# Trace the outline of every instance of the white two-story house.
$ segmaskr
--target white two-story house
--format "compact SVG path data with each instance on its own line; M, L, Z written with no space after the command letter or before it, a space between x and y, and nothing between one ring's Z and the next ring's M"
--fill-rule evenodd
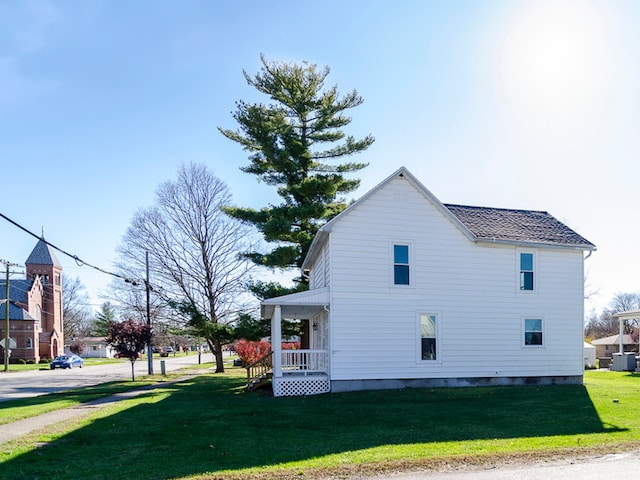
M275 396L386 388L447 386L570 383L582 382L583 373L584 261L595 249L594 245L546 212L443 204L406 169L401 168L320 229L303 264L304 274L309 276L310 291L270 299L262 303L262 316L272 319L273 387ZM306 320L310 349L283 352L280 348L282 318Z

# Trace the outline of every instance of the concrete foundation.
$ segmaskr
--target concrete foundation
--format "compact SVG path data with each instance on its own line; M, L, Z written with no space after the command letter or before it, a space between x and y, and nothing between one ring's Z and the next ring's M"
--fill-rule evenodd
M575 376L546 376L524 377L486 377L450 378L404 379L355 380L331 380L331 392L334 393L354 391L392 389L415 388L443 388L489 386L550 385L556 384L561 385L574 385L583 383L583 375Z

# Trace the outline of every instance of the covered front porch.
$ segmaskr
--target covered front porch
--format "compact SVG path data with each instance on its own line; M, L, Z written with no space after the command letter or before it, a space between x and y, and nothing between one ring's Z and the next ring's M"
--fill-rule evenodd
M633 309L635 310L623 311L612 316L619 319L619 351L613 354L613 370L618 371L640 371L638 367L638 360L640 360L640 339L637 343L639 344L639 352L625 351L624 344L624 327L625 321L637 320L640 319L640 309Z
M273 353L272 366L272 382L274 396L292 396L325 393L330 392L330 364L328 339L330 310L329 305L329 288L322 288L269 299L261 303L262 317L271 320L271 341ZM305 320L305 332L308 339L300 350L282 350L282 319Z

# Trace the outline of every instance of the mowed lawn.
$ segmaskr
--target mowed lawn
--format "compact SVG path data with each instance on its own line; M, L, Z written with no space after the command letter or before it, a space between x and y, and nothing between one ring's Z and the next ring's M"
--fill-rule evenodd
M231 368L225 375L205 375L178 384L168 385L92 413L88 419L70 422L45 434L33 434L0 447L0 478L5 479L118 479L309 478L371 474L449 464L487 461L492 457L505 458L612 451L640 446L640 376L636 373L587 371L584 385L384 390L277 399L262 393L248 393L243 390L244 370Z

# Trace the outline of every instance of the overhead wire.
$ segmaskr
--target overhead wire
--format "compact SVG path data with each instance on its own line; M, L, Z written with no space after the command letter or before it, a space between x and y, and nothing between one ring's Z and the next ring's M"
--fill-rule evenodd
M48 241L43 237L45 235L39 236L8 217L0 212L0 217L12 224L18 228L54 249L74 260L78 266L86 266L94 269L102 273L124 280L125 282L137 285L136 281L117 273L109 271L82 260L76 255L71 254Z

